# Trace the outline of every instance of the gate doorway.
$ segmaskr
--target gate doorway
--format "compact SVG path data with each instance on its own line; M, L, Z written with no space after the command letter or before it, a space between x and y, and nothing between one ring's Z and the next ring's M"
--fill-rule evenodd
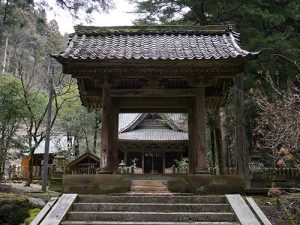
M164 168L163 161L162 153L159 153L148 152L144 153L144 174L160 174L164 173L163 168Z

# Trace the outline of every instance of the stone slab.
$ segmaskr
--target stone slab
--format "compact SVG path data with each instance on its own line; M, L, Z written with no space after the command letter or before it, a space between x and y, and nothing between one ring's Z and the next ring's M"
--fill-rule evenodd
M45 205L43 208L34 219L30 224L31 225L36 225L40 224L40 222L44 219L47 214L52 208L53 206L56 202L58 198L56 197L52 197Z
M226 195L228 201L233 209L234 213L236 214L237 218L242 225L260 225L260 223L252 212L251 210L243 199L241 195L237 194L232 194L234 195Z
M77 194L63 194L59 199L57 202L44 219L40 224L41 225L59 225L62 221L73 203L76 199L77 198Z
M235 217L234 213L228 212L139 212L141 211L135 212L130 212L126 211L118 212L84 212L72 211L68 213L68 220L79 221L114 221L141 222L145 221L150 222L200 222L204 221L215 222L235 222ZM255 223L251 225L256 225Z
M271 222L270 222L262 211L253 199L252 197L246 197L246 199L249 204L259 218L261 222L265 225L272 225Z
M212 194L219 194L244 193L244 181L242 177L236 176L223 176L202 174L168 175L159 175L155 176L143 175L128 175L106 174L98 174L96 175L64 175L63 182L63 192L66 193L91 194L100 194L123 193L128 193L131 189L131 182L138 180L162 180L167 182L167 187L169 192L176 193Z
M78 202L81 203L85 203L83 202L90 203L134 203L162 203L162 202L166 204L168 203L172 204L185 203L203 203L201 204L208 203L226 203L226 197L221 195L203 195L181 196L161 196L155 195L151 196L125 195L116 196L118 195L79 195L78 198Z
M98 211L102 212L107 211L128 211L159 212L226 212L230 212L231 208L229 204L219 203L200 204L198 203L176 203L178 204L170 203L74 203L72 209L75 211Z
M192 225L190 224L195 225L240 225L239 223L235 222L192 222L194 223L187 222L189 223L183 222L133 222L107 221L65 221L67 222L62 222L62 225Z

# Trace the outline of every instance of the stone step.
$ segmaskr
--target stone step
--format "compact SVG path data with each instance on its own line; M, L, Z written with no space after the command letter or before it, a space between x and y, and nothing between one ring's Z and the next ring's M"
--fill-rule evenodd
M146 192L144 193L150 192L167 193L165 192L169 193L168 189L165 187L148 186L147 186L133 186L135 187L131 187L131 192Z
M208 203L226 203L226 197L224 196L212 195L200 196L202 195L190 196L176 196L170 195L172 196L165 195L161 196L153 195L154 196L148 195L144 196L126 195L79 195L78 198L78 202L81 203L137 203L170 203L174 204L183 203L199 203L203 204Z
M138 185L147 186L166 186L168 182L167 181L159 180L132 180L131 185L134 186L140 186Z
M134 188L149 188L160 189L164 189L168 190L169 189L165 186L161 186L151 185L134 185L136 186L132 186L131 189Z
M63 225L240 225L240 223L234 222L189 222L128 222L110 221L67 221L60 223Z
M134 193L138 194L142 193L165 194L169 193L167 185L167 181L159 180L134 180L132 181L131 182L131 193Z
M134 212L138 211L145 212L230 212L231 208L229 204L194 204L196 203L188 204L183 203L177 204L153 203L73 203L73 211L103 211L101 212L108 211L129 211Z
M236 220L234 213L228 212L200 212L196 213L188 212L172 212L168 213L160 212L130 212L126 211L122 212L82 212L72 211L67 214L67 220L78 221L121 221L136 222L134 221L141 222L199 222L203 221L214 222L235 222Z

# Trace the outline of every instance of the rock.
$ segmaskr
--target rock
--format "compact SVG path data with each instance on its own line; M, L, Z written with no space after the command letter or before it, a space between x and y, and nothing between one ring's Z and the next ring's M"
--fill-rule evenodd
M45 202L45 201L39 198L28 197L29 202L35 205L42 207L44 207L46 203Z

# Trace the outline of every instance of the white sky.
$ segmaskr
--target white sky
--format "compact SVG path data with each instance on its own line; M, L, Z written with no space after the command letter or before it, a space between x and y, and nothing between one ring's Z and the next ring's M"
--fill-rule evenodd
M94 26L121 26L132 25L132 21L137 18L137 15L132 13L127 13L134 11L134 5L129 3L125 0L115 0L115 9L110 10L108 14L103 13L101 14L97 13L93 13L93 22L88 24L84 19L85 15L81 15L82 19L74 21L71 15L67 12L55 6L55 0L48 0L49 5L55 9L47 12L47 17L49 21L55 19L58 23L61 34L67 33L65 32L70 33L74 32L73 26L78 24Z

